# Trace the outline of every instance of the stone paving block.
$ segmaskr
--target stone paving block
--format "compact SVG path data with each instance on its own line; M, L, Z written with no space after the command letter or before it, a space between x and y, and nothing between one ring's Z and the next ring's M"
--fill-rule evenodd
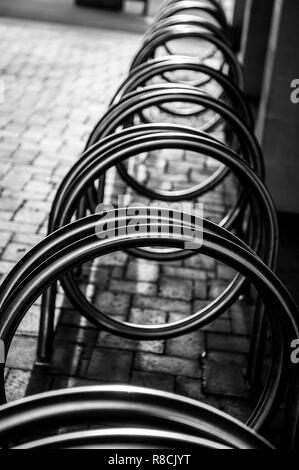
M105 256L101 257L99 261L98 261L100 265L107 266L121 266L125 265L128 256L126 253L122 252L116 252Z
M96 292L104 291L108 291L111 274L111 268L102 269L102 268L98 269L89 263L81 267L77 276L77 283L79 281L81 288L87 296L87 290L90 294L89 298L93 301L95 296Z
M49 205L47 201L42 201L34 200L32 201L25 201L23 208L24 209L31 215L31 212L35 211L44 213L44 217L48 217L48 215ZM19 212L17 212L17 215L19 215Z
M2 221L1 225L3 230L8 231L6 230L11 230L11 232L15 232L21 234L22 234L24 239L26 238L28 234L36 233L38 229L38 226L33 225L29 223L24 223L12 221Z
M206 400L206 396L203 394L202 389L202 380L196 379L192 379L185 377L178 377L176 378L175 387L176 393L202 402Z
M158 310L144 309L135 308L131 308L129 318L129 322L134 323L146 325L153 324L165 324L167 319L167 316L165 312Z
M154 282L158 280L160 268L158 264L149 262L141 262L141 260L136 261L130 261L127 268L126 273L126 279L131 280L135 280L147 282Z
M122 293L112 292L108 291L104 291L99 293L96 297L95 302L95 306L100 310L107 314L114 315L123 315L125 316L128 312L129 307L130 303L130 295Z
M151 388L170 392L174 392L174 377L171 375L145 372L133 371L131 382L132 384L137 386Z
M6 365L7 367L12 369L17 365L21 369L28 370L32 370L34 363L36 355L36 349L37 343L36 339L31 337L23 336L16 335L13 340L7 356Z
M98 288L99 289L103 290L108 289L110 279L111 275L111 268L104 268L95 266L89 267L91 266L87 266L86 273L86 278L89 284L96 284ZM84 265L83 268L84 270Z
M119 337L108 333L103 331L101 332L97 341L97 345L98 347L118 349L123 350L140 351L149 352L157 354L162 354L164 351L164 341L137 341Z
M6 248L3 253L2 258L5 261L11 261L15 263L21 259L26 253L28 250L28 246L25 245L20 243L16 243L10 242Z
M93 345L96 340L97 334L97 330L93 328L94 329L86 328L80 328L67 325L60 325L55 336L56 341L61 342L68 342L79 345Z
M205 281L201 281L201 280L195 282L194 295L195 298L198 299L206 299L207 297L207 285Z
M185 301L164 299L165 298L154 298L137 295L133 296L133 307L137 307L140 308L160 310L164 312L175 312L189 314L191 313L191 306L189 302Z
M11 168L11 164L8 162L6 163L2 163L0 171L0 180L9 172Z
M163 274L167 277L171 277L187 279L194 280L206 280L207 276L207 273L203 271L189 268L178 267L166 265L162 265L162 274Z
M172 356L183 357L193 359L199 359L205 350L205 338L203 333L196 331L185 335L171 339L166 341L166 355Z
M0 206L2 211L7 211L10 213L14 213L20 206L23 202L21 198L17 197L13 197L13 195L9 196L11 197L2 197L1 200L1 206ZM1 233L5 233L3 232L1 230ZM0 145L1 147L1 142Z
M39 226L44 222L46 221L47 217L47 213L44 212L46 211L32 210L24 208L19 210L14 217L15 222L21 222L24 220L31 220L33 224L37 224L35 225Z
M39 326L40 311L40 307L34 304L26 314L20 324L18 328L17 333L21 335L38 336Z
M203 167L204 164L205 166L206 157L201 154L200 154L197 152L193 152L188 150L188 151L185 152L185 157L186 161L187 161L194 164L195 165L199 165L199 162L203 163L199 166Z
M25 200L29 200L27 199L34 200L45 201L50 195L51 194L50 189L45 192L39 192L35 191L34 187L29 186L25 186L22 190L22 194ZM38 183L37 183L38 185L40 184Z
M78 371L80 360L83 350L82 346L78 345L73 345L71 347L70 343L62 342L59 343L55 341L54 343L53 352L52 362L51 364L53 372L68 375L75 375Z
M215 270L215 266L216 266L215 260L211 258L204 255L196 255L189 258L188 258L184 261L184 265L187 267L198 269L205 271L211 271Z
M248 338L241 336L219 334L217 333L207 333L207 346L208 350L217 351L221 351L228 352L226 351L235 352L248 353L249 349L249 342Z
M232 328L232 332L237 335L250 335L252 331L254 318L254 307L248 305L244 302L239 301L232 306L231 310Z
M113 292L123 292L129 294L139 294L149 296L155 296L156 294L157 288L155 284L144 282L125 281L117 280L112 279L109 284L109 289Z
M111 268L111 270L110 275L112 279L124 279L124 277L125 267L117 266L113 268Z
M248 363L248 358L246 354L242 354L238 352L210 351L209 351L208 355L209 359L217 361L224 361L228 363L233 363L241 365L244 368L244 370Z
M82 328L95 328L95 326L90 322L82 315L78 312L72 309L64 308L62 308L62 310L60 320L60 324L65 325L74 326Z
M11 232L9 231L2 231L4 232L0 232L0 249L4 249L7 244L10 240L12 236Z
M250 318L248 318L248 322L245 315L243 314L233 312L231 313L232 323L232 331L234 334L241 335L250 335L250 334L252 330L249 325L250 321Z
M168 298L172 299L187 300L187 301L192 299L192 294L193 288L192 281L188 280L177 279L162 277L160 281L159 296Z
M207 360L204 364L204 378L203 382L204 386L204 393L209 393L217 395L241 397L247 398L249 395L249 391L244 381L242 369L238 364L227 363L223 361L217 361Z
M0 210L0 220L11 220L11 219L13 216L13 214L9 213L10 212Z
M134 367L136 370L140 370L148 372L166 373L170 373L174 375L183 375L187 377L196 378L201 378L201 370L199 361L188 359L165 356L160 356L152 354L144 353L137 353L135 360Z
M29 193L31 197L35 197L32 195L36 195L37 198L46 198L49 194L51 190L51 188L49 184L47 184L41 185L40 181L32 180L30 180L24 187L24 192L28 195Z
M121 382L126 384L128 382L130 371L132 365L133 355L131 351L123 351L119 355L119 351L110 349L94 349L87 372L87 378L92 379L109 382L117 383Z
M182 177L190 172L191 168L192 168L190 163L188 162L181 161L177 161L175 162L169 162L168 165L168 170L170 173L177 172L178 174L178 176Z
M25 236L21 233L20 233L17 232L12 235L12 241L13 243L27 245L28 247L32 247L41 241L43 238L41 235L32 233L33 234L26 234L26 236Z
M30 372L18 369L14 369L10 371L5 385L7 401L10 402L23 398L26 394L27 387L30 380Z

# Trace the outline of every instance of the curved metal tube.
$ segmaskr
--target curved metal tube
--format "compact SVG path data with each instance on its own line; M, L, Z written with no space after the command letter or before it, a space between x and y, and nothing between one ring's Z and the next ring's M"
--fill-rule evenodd
M153 23L151 27L147 31L144 36L143 40L143 44L147 43L150 39L153 34L162 29L169 27L180 25L184 25L197 27L199 31L205 32L206 31L212 34L221 41L227 45L232 48L232 40L220 29L211 22L207 20L199 18L193 15L183 14L172 16L162 18ZM204 61L207 58L203 58Z
M229 75L236 84L242 89L243 87L243 71L241 65L230 47L211 34L200 32L197 27L180 25L178 26L167 27L152 34L148 42L142 45L132 62L131 66L131 70L150 59L154 58L154 55L157 48L171 40L175 40L190 37L204 40L215 46L222 54L226 62L228 63L230 71Z
M264 165L260 147L255 137L247 126L235 113L231 108L224 103L212 97L202 93L195 87L187 85L164 84L147 86L141 89L130 92L123 96L117 103L112 105L94 128L87 142L86 149L95 143L100 139L113 132L120 126L124 124L131 116L143 109L168 102L176 102L181 101L194 104L205 107L220 115L232 128L237 135L243 150L244 156L256 169L263 180L264 176Z
M229 100L236 111L244 120L250 128L253 128L253 119L252 114L244 95L242 91L238 89L235 84L222 73L210 67L203 65L199 59L185 56L176 56L174 57L164 57L151 60L133 69L126 80L122 83L111 101L110 106L119 102L120 98L124 95L141 87L146 86L146 82L159 75L165 78L165 74L173 71L186 70L207 75L210 81L215 81L223 90L221 96L217 97L222 101ZM204 126L203 130L207 132L212 131L216 123L212 119L212 123ZM163 106L160 106L161 109L172 114L185 116L177 111L165 110ZM199 87L199 84L193 83L186 83L176 80L178 84L185 84ZM195 113L198 108L192 111Z
M197 446L205 448L233 448L238 449L271 448L271 445L253 431L236 420L213 408L199 402L168 393L129 386L94 386L44 393L0 407L0 442L17 442L25 439L25 443L16 448L74 447L90 445L99 447L105 443L119 445L122 441L129 447L137 443L143 447L154 445L155 448L167 445L178 447L187 446ZM50 434L49 427L55 430L67 426L84 426L87 422L93 426L102 425L103 421L109 424L118 424L118 429L105 429L72 433L46 438L32 442L29 432ZM130 430L126 422L130 422ZM16 446L10 444L10 448Z
M195 10L204 17L208 16L212 20L221 27L224 32L228 35L230 34L230 30L228 24L226 20L226 16L223 11L219 7L212 4L208 6L203 2L191 1L181 1L175 3L166 5L159 10L154 19L154 24L158 21L162 19L166 18L170 16L176 16L179 12L179 15L182 11Z

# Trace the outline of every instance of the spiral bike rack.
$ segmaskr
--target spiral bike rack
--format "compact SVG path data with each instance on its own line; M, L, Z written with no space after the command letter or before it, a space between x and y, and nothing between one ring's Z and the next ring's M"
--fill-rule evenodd
M145 38L144 44L132 63L131 69L132 73L138 65L148 61L155 54L155 50L161 45L165 45L168 40L190 37L195 37L199 39L207 41L223 54L224 59L227 63L229 68L229 77L241 87L243 83L243 78L242 69L237 59L230 42L229 38L225 41L221 41L222 36L208 25L204 25L202 21L195 19L189 24L186 18L186 24L180 23L176 25L171 23L171 16L177 16L178 22L181 15L169 14L170 9L177 12L180 10L173 5L165 5L158 15L157 20L161 20L163 24L148 33ZM262 355L262 340L266 330L262 316L258 314L252 342L253 346L252 355L252 367L256 369ZM102 138L107 134L99 132L99 127L104 123L105 129L105 115L92 134L87 144L87 148L94 143L97 139ZM128 174L124 166L119 166L118 170L125 181L131 186L136 188L138 185ZM254 148L253 154L258 155L255 164L260 166L258 173L263 180L264 174L263 164L259 149ZM113 105L107 113L112 116L114 112L116 122L120 123L119 116L122 112L122 108L114 108ZM215 175L215 184L221 182L226 173L226 169L220 168L220 173ZM215 16L222 30L228 32L228 28L224 25L221 12ZM82 202L79 216L83 216L86 212ZM249 377L253 377L252 381L255 381L254 377L259 374L254 372L249 373ZM140 92L136 91L136 96L141 96L137 93L148 93L147 87ZM188 7L195 5L187 1L183 6ZM132 107L131 111L135 112L135 104L132 99ZM148 105L162 105L154 101ZM91 202L92 200L92 193L90 188L89 194ZM116 105L122 106L122 98ZM253 134L249 132L250 135L249 140L253 138ZM255 141L252 147L258 147ZM199 3L195 2L197 8ZM133 124L129 122L124 125ZM275 260L272 265L275 267ZM211 10L215 9L215 4ZM209 190L209 185L205 188ZM167 89L170 90L170 84ZM260 311L260 307L256 310Z
M222 87L225 91L228 97L234 105L234 108L239 109L240 115L244 117L245 123L246 121L251 128L252 124L252 118L251 113L241 92L222 74L212 69L200 65L198 60L190 58L176 57L175 59L171 58L165 58L151 61L138 67L132 71L128 78L119 89L111 102L111 106L119 102L122 96L141 86L148 80L165 71L177 70L181 67L190 70L206 73L215 79ZM135 183L128 174L123 164L118 167L121 176L129 185L134 187ZM219 120L217 117L210 123L204 127L204 132L211 132ZM215 182L220 182L228 172L224 169L220 170L220 174L215 175ZM164 110L163 104L155 106ZM167 110L168 113L175 114L175 111ZM138 110L138 115L142 114L142 110ZM129 119L132 119L130 115Z
M231 108L215 99L200 93L193 87L182 85L178 86L172 85L161 85L143 88L127 94L115 105L111 106L109 110L106 114L96 126L89 139L86 148L88 148L95 142L114 131L128 121L131 121L133 113L138 113L148 106L157 105L167 102L175 102L177 99L194 104L201 105L214 111L221 115L232 129L242 147L242 151L244 158L248 160L257 173L263 180L264 170L261 152L258 144L252 133L240 119L232 112ZM191 190L165 192L167 191L154 191L141 185L133 178L129 175L123 164L118 165L119 172L128 185L147 197L171 201L177 201L189 199L198 196ZM228 169L222 166L216 170L214 174L204 182L200 189L205 189L200 194L212 189L222 181L227 175ZM241 211L242 204L237 202L237 207L232 212L232 219L237 218ZM81 212L82 217L85 211Z
M69 288L64 285L66 292L68 292L69 296L71 299L73 303L75 303L77 308L83 313L87 311L89 311L88 310L84 302L82 307L82 301L81 304L76 300L76 296L78 293L76 294L76 290L74 290L74 285ZM201 323L199 323L197 327L202 326L206 323L206 318L208 318L210 322L214 317L215 319L215 315L219 316L219 310L218 312L216 308L216 315L215 313L211 313L211 309L208 309L206 315L204 314L200 316L201 317ZM271 246L276 242L272 240L272 242L268 239L265 243L266 246ZM81 187L78 181L79 180L74 180L72 185L76 187L77 188ZM60 221L60 224L63 225L69 221L71 217L69 214L69 218L64 220ZM226 311L227 305L222 303L220 303L223 312L225 309ZM232 289L235 295L234 297L230 296L229 298L230 302L232 298L235 299L236 297L236 289ZM76 200L73 195L68 195L69 199L75 202ZM62 207L66 208L65 207L65 202L67 201L67 197L63 200L62 198ZM92 159L93 167L96 162L94 156L90 158ZM115 153L116 148L112 144L112 154ZM272 225L276 226L275 225L275 219L273 215L272 216L273 221L274 219L274 223L272 220ZM40 253L37 256L37 261L41 256L45 256ZM178 135L178 136L181 142L183 140L183 136ZM53 305L53 298L49 301L50 305ZM95 317L96 319L97 317L97 311L96 313L96 317L94 314L93 317L93 322ZM236 156L231 156L231 159L236 159ZM57 210L57 200L54 206ZM130 140L131 142L131 137L132 131L129 132L130 136ZM185 138L187 141L190 140L186 135ZM95 174L99 174L99 170L98 169ZM53 315L51 320L50 321L51 324L53 321ZM154 145L158 146L161 144L157 143ZM168 142L166 140L162 143L164 146L164 142ZM212 141L209 146L212 147ZM194 147L190 147L194 150L196 148ZM238 166L236 167L241 166L240 161ZM214 145L213 147L213 151L215 151ZM68 291L72 291L71 295ZM48 344L49 342L49 337L47 340ZM262 218L267 216L265 214ZM2 292L5 291L3 287ZM169 138L168 136L168 140L171 141ZM50 337L52 341L51 334L50 336ZM79 171L81 175L83 174ZM259 207L260 205L262 203L259 203ZM272 215L273 213L273 208L272 210ZM270 208L271 208L271 204L270 203ZM270 210L270 215L271 213L271 209ZM270 225L271 227L271 223L270 221ZM16 284L15 282L14 280L14 284ZM79 299L80 301L80 297L79 295ZM223 155L222 158L224 158ZM55 228L55 226L52 227ZM219 151L220 153L220 148ZM103 164L102 167L103 169ZM271 222L271 217L270 220ZM57 224L56 227L57 229ZM269 228L268 231L269 233ZM271 229L270 232L271 234ZM75 301L74 299L75 296ZM217 306L217 301L216 304ZM219 301L218 304L219 306ZM54 316L54 311L53 314Z
M176 56L174 57L163 57L150 60L133 69L130 73L128 77L120 86L110 103L110 106L118 102L122 96L141 87L145 87L148 81L160 75L165 77L165 74L174 71L185 70L206 75L209 81L214 81L222 88L222 93L218 98L225 102L229 101L238 114L242 117L249 127L253 128L253 119L252 114L244 95L238 87L222 73L210 67L203 65L200 60L194 57L182 56ZM181 81L176 78L176 84L191 85L197 87L201 86L196 82L187 82ZM168 109L167 112L180 116L178 110L172 111ZM205 128L206 132L212 131L212 127Z
M275 212L272 202L264 187L253 171L246 167L242 161L228 149L218 144L218 150L214 143L195 135L191 138L189 134L179 134L159 133L154 139L152 135L144 136L137 135L136 143L130 130L126 148L123 141L119 153L115 142L110 143L110 150L106 150L106 154L100 154L98 147L92 154L87 153L87 158L83 156L81 164L77 165L77 177L73 178L72 170L62 183L61 190L57 193L50 219L50 232L70 222L81 197L85 194L88 187L92 184L99 174L103 174L118 161L150 148L152 150L167 146L175 148L179 147L205 153L223 162L238 175L241 181L248 189L248 196L252 188L251 197L253 201L252 212L257 223L253 225L263 228L262 233L263 241L260 246L260 235L255 231L252 235L255 250L265 257L266 261L270 266L276 262L277 244L277 224ZM44 298L43 309L43 324L47 325L41 339L41 345L46 344L49 346L41 346L41 350L51 350L52 337L53 333L54 305L55 288ZM70 285L63 283L63 287L72 303L76 306L83 315L87 312L92 312L93 322L97 317L97 311L83 299L73 279ZM238 296L243 283L233 282L229 289L225 290L224 297L227 296L230 302ZM223 304L223 296L212 305L221 305L221 312L228 307L227 303ZM137 254L144 256L144 252L133 250ZM219 311L215 308L214 317L219 315ZM209 307L207 318L212 318ZM223 222L224 227L227 223L226 217ZM185 256L193 255L185 252ZM156 259L156 253L152 256ZM202 318L205 322L205 314ZM197 326L204 326L202 323ZM266 246L265 255L263 254Z
M228 46L227 42L220 45L220 41L218 37L213 36L213 34L201 33L199 25L198 27L186 24L180 24L170 27L161 27L156 29L150 34L146 35L146 39L142 47L136 56L130 69L134 69L139 64L148 60L154 56L157 48L164 46L167 55L172 53L167 47L167 41L175 39L195 37L199 39L204 39L214 45L217 50L221 50L224 58L229 63L229 76L234 81L242 88L243 84L243 79L241 67L236 57L234 49ZM266 335L266 326L263 319L260 315L255 323L251 352L252 361L251 370L249 374L251 383L258 383L259 381L261 357L263 356L263 345ZM180 15L175 14L171 15L172 8L174 8L173 12L177 12L181 9L178 4L188 6L184 1L175 2L165 2L158 13L155 19L155 23L160 21L162 18L179 17ZM217 10L216 16L221 30L221 24L230 40L230 33L222 7L215 4L219 2L206 2L211 6Z
M131 70L150 59L155 58L155 51L169 41L174 40L190 38L195 38L199 40L205 41L219 50L223 56L224 60L228 65L229 69L229 75L234 82L238 84L241 89L243 86L243 73L242 68L234 53L229 45L224 43L211 33L205 32L200 28L190 25L176 25L178 26L166 27L153 33L142 46L134 58L131 66Z
M174 210L168 222L162 221L157 225L149 207L140 218L140 227L145 228L137 234L128 232L130 217L118 216L117 211L112 211L111 218L121 232L121 235L115 234L115 230L102 231L101 215L90 216L63 227L49 236L39 245L44 247L45 253L37 267L33 257L30 261L31 253L27 254L29 258L27 276L17 283L13 294L1 309L0 326L0 336L4 342L8 351L14 334L23 317L37 297L53 282L77 266L96 257L121 249L139 246L165 245L183 249L186 242L194 242L193 233L190 237L190 223L184 224L184 214ZM273 340L272 364L267 381L258 403L246 425L259 432L271 418L279 403L288 383L289 396L286 408L286 423L284 437L291 448L294 444L298 429L298 418L299 406L297 398L298 386L298 375L293 364L289 360L290 341L299 336L297 308L287 291L270 269L250 250L238 239L222 228L210 222L202 221L198 218L193 218L192 227L203 227L204 235L200 252L225 263L247 278L254 284L265 304ZM4 377L4 364L1 365L0 397L5 402ZM163 326L150 325L140 326L141 329L147 328L151 339L150 332ZM14 275L17 282L19 266L22 270L22 261L17 264ZM167 227L169 235L164 233ZM111 318L111 322L119 323ZM126 226L125 236L123 230ZM189 318L190 323L194 320Z
M246 136L247 140L251 140L251 145L253 150L253 154L257 160L255 164L259 169L257 170L259 175L263 178L263 174L264 170L261 155L256 142L252 142L252 133L248 132ZM104 131L99 131L99 127L103 125L105 130L105 115L98 125L88 141L87 148L100 138L103 138L108 132L111 132L111 129L106 130L106 134ZM125 167L120 165L118 169L120 173L123 178L129 185L135 189L138 189L141 193L145 190L135 181L128 175ZM230 64L235 73L237 83L242 83L242 75L240 67L236 61L233 54L228 53L225 48L227 57L230 57ZM112 106L108 112L108 117L114 115L117 123L119 124L121 121L119 118L123 109L119 107L123 104L122 98L118 102L116 107ZM220 174L216 175L215 182L214 180L215 185L219 183L227 173L227 170L220 168ZM142 88L142 91L135 91L136 95L134 97L138 96L139 102L141 93L144 94L150 91L150 87ZM135 104L132 97L130 104L131 108L131 112L136 111ZM97 193L93 190L93 197L90 189L90 195L91 207L92 205L92 199L95 194L97 198ZM84 216L85 210L81 204L81 209L79 213L80 216ZM158 194L147 192L147 196L155 197ZM157 105L157 102L148 101L149 105ZM214 186L207 184L206 186L206 190L210 189ZM124 98L125 99L131 98L132 92ZM165 198L159 194L158 198L166 200ZM186 197L186 191L183 195L184 200ZM168 93L170 90L170 86L167 86ZM207 98L203 94L201 99ZM204 104L207 109L207 103L204 103ZM114 128L116 129L117 125L115 123ZM219 101L217 104L219 110ZM171 194L172 198L174 197L174 194ZM139 59L137 54L137 58L135 61ZM132 67L136 65L134 62ZM122 114L122 118L124 121L124 117ZM243 143L244 139L240 139ZM190 33L193 34L193 29ZM134 73L134 68L133 68L132 73ZM102 185L102 191L103 189L103 183ZM198 93L197 100L199 97ZM218 72L218 77L220 74ZM151 39L150 45L152 41ZM174 89L170 91L174 91ZM198 28L197 31L198 34ZM236 116L233 117L236 118Z
M124 126L128 121L131 123L132 116L145 108L165 103L176 102L181 100L187 103L195 104L212 110L220 115L232 129L238 139L239 143L235 142L238 150L241 144L244 157L250 161L263 180L264 176L264 169L262 155L258 144L251 131L241 119L233 112L231 108L218 100L199 92L196 88L185 85L152 85L129 93L123 96L116 104L111 106L108 111L97 124L89 137L86 149L88 148L100 139L113 132L120 126ZM227 174L227 169L221 168L216 171L213 177L213 183L218 184ZM119 167L122 176L128 184L133 184L132 178L129 177L124 169ZM209 189L210 180L207 184L207 189ZM157 195L152 194L152 198Z

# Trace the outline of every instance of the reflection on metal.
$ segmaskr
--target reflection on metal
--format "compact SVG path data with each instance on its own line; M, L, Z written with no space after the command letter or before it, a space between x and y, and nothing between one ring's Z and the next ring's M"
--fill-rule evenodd
M0 364L4 364L5 362L5 344L3 340L0 340Z

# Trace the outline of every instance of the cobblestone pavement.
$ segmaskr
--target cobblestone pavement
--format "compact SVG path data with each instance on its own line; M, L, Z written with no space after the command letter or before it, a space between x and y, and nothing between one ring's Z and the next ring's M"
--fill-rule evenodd
M152 18L161 6L162 0L149 0L148 5L148 17L143 17L144 1L130 0L124 0L123 11L112 11L108 9L90 8L76 5L74 0L25 0L8 0L0 0L0 15L9 17L67 24L90 26L96 28L101 28L139 33L141 34L145 32ZM226 10L228 18L232 18L234 0L223 0L223 4Z
M138 46L139 36L106 31L1 19L0 26L2 42L1 77L6 87L6 102L0 106L1 197L0 272L3 277L24 254L31 247L45 235L47 217L56 188L69 167L75 162L95 122L105 109L110 98L126 74L130 59ZM218 320L201 330L181 338L166 341L139 342L120 339L97 329L75 311L60 291L57 308L59 318L51 370L42 372L34 367L39 315L39 301L32 307L19 328L8 357L6 372L6 385L9 400L50 388L58 388L88 383L127 382L172 391L205 401L224 410L241 419L245 419L254 405L244 377L253 309L241 299ZM83 284L95 305L115 317L141 323L161 323L178 320L205 305L225 288L232 277L232 271L207 257L196 256L186 260L162 265L133 258L122 252L104 258L94 264L92 270L83 269ZM194 155L174 155L165 155L162 183L169 177L169 184L188 184L200 176ZM219 217L231 202L227 184L223 185L206 199L206 211L211 218ZM161 169L147 164L147 172L158 186ZM123 187L118 186L114 193L122 191ZM154 154L150 161L155 162Z
M11 0L8 2L5 0L0 0L0 15L15 18L27 19L41 21L92 27L109 29L118 31L119 30L138 33L140 34L145 32L147 25L147 19L142 15L143 3L135 0L126 2L125 7L123 12L116 12L106 9L100 9L84 7L75 4L75 0L25 0ZM156 0L150 4L150 13L155 12L155 4Z

